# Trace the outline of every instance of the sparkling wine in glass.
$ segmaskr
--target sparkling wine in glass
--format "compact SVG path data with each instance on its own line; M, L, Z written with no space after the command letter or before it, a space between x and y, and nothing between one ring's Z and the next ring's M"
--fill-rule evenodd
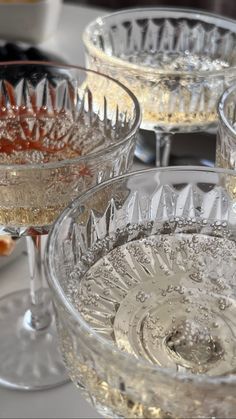
M146 170L122 176L93 188L78 199L60 216L50 234L47 249L47 272L57 313L60 347L71 378L104 417L137 418L200 418L205 417L232 418L236 409L235 392L236 343L235 334L236 297L235 280L236 222L235 199L227 187L235 176L234 171L188 167Z
M219 97L236 76L236 57L235 53L236 31L236 23L229 19L201 11L175 8L155 8L132 9L114 13L97 19L88 25L83 36L88 67L110 75L130 86L140 102L143 114L141 128L155 132L156 138L156 166L168 165L172 134L188 132L215 132L217 125L217 104ZM142 159L142 145L137 143L136 155Z
M58 348L54 316L48 290L43 287L41 236L47 234L53 221L72 199L96 184L127 171L131 167L135 143L135 138L140 116L139 106L135 97L124 87L110 78L81 68L36 62L0 64L0 234L8 234L14 237L27 236L30 272L30 290L17 291L0 299L0 384L16 389L38 389L50 387L60 384L67 379ZM93 78L97 80L103 91L91 91ZM113 84L116 84L116 99L111 94Z

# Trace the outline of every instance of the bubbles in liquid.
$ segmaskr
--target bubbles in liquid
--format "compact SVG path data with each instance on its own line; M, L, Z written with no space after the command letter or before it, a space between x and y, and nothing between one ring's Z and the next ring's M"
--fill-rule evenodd
M215 59L205 55L200 55L191 53L187 50L181 53L179 52L162 52L152 53L144 51L136 54L132 53L131 55L126 54L122 54L121 58L135 64L143 65L153 67L167 71L210 71L218 71L225 68L229 67L229 63L223 60L219 59Z
M224 353L217 339L213 338L209 329L196 323L185 320L176 327L175 327L167 338L165 343L170 350L170 356L178 357L178 362L183 362L183 366L194 365L198 365L198 367L221 359Z
M197 234L179 234L174 235L162 234L124 244L114 249L92 266L77 285L70 287L70 298L76 307L82 314L86 321L114 345L136 357L141 357L150 362L176 370L180 369L190 373L206 373L210 375L223 375L232 372L236 350L236 306L234 278L236 244L228 239Z
M149 295L144 293L143 291L139 291L136 296L136 300L141 302L142 303L143 303L148 299Z
M93 125L86 119L86 115L77 122L70 111L48 111L47 108L40 109L35 112L23 108L23 115L22 117L20 107L15 113L9 110L9 114L0 120L0 164L39 164L60 161L86 155L92 152L100 150L116 140L116 134L115 130L105 128L105 123L97 118ZM27 111L29 115L27 118Z

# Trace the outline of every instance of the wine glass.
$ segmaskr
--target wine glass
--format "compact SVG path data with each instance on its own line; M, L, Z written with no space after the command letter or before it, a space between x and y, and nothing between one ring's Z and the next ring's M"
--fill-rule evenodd
M235 277L236 225L235 194L228 187L236 178L234 171L193 167L172 167L134 172L106 182L92 189L73 202L59 217L50 233L47 245L46 269L57 313L60 347L71 378L89 401L93 403L101 415L108 418L198 418L202 417L231 418L235 416L236 362L236 296Z
M220 167L228 168L236 170L236 85L234 84L225 91L221 97L219 102L218 109L219 122L217 135L216 154L216 165Z
M130 87L139 100L143 113L141 128L154 131L156 138L156 166L168 166L172 134L179 132L195 132L200 131L215 132L217 124L217 103L220 96L236 77L236 55L235 51L236 33L236 22L230 19L197 10L155 7L125 10L98 18L86 27L83 37L88 67L114 77ZM136 150L136 156L142 158L143 145L138 142Z
M16 389L38 389L50 387L60 384L67 379L57 344L55 321L48 291L43 288L41 235L47 234L50 227L56 217L69 202L85 190L103 181L127 171L131 167L134 150L136 132L139 126L140 112L137 100L125 87L108 77L77 67L37 62L0 64L0 234L9 234L15 237L27 236L30 272L30 291L17 291L0 299L0 384ZM116 89L116 98L112 94L112 89Z

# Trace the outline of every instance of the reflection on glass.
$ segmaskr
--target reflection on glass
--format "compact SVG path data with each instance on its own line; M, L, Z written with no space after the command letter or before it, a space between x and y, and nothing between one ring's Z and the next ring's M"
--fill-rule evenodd
M236 224L235 201L228 191L228 179L235 180L235 172L189 168L147 170L114 179L89 191L71 205L58 220L50 235L47 250L47 272L57 312L60 347L71 378L104 417L138 418L233 417L235 411L236 361L235 321L236 307L235 278Z
M103 181L127 171L131 167L135 143L135 137L139 124L140 112L136 98L124 87L107 77L80 68L33 62L34 63L0 64L0 234L8 234L16 237L27 235L31 283L30 298L28 292L22 291L6 296L0 300L0 383L12 388L37 389L52 387L66 380L66 376L58 349L55 322L48 291L42 288L42 257L41 240L42 234L47 234L51 224L70 201L87 189ZM95 78L102 91L93 90ZM110 96L113 84L117 94L115 98Z

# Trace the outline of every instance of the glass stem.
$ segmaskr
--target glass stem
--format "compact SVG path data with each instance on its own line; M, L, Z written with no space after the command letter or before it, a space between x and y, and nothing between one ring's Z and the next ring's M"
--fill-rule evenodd
M156 157L155 164L156 162L156 167L164 167L169 165L170 154L171 144L171 140L172 134L170 133L165 133L157 131L155 131L156 143Z
M42 235L36 235L34 236L27 236L27 245L29 265L30 277L30 307L26 314L26 321L28 325L33 329L37 331L47 329L51 322L51 315L49 309L49 301L46 301L45 297L45 293L43 289L43 268L42 245Z

